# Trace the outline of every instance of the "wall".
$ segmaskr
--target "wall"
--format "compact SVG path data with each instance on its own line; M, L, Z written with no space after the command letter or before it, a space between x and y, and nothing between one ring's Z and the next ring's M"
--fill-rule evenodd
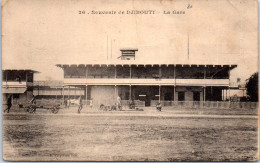
M130 91L130 87L128 86L117 86L118 88L118 95L120 96L121 100L129 100L130 96L129 98Z
M200 101L203 101L203 88L201 87L176 87L176 94L175 101L178 101L178 92L182 91L185 92L185 101L194 101L193 98L193 92L195 91L200 92Z
M169 98L171 99L166 101L173 101L174 99L174 88L172 85L171 87L169 86L166 87L162 86L161 89L161 100L164 100L162 101L166 100L165 97L166 94L169 94L171 96Z
M91 96L91 98L93 98L95 108L96 107L100 106L100 104L109 105L114 105L116 101L115 94L115 86L91 86L90 92Z

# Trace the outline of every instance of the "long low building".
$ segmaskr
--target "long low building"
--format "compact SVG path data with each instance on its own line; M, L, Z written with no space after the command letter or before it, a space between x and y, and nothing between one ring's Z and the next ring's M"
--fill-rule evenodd
M87 100L93 99L95 105L103 104L108 105L114 104L116 99L118 96L123 100L136 100L145 101L145 105L149 106L155 102L162 101L223 101L224 91L230 89L230 71L238 65L225 65L199 64L201 65L193 64L144 64L136 63L131 59L136 57L134 53L136 50L127 49L122 51L121 60L116 63L80 64L58 64L56 65L64 70L64 85L68 87L78 87L85 90L84 97ZM128 58L123 54L127 54Z
M63 81L56 80L53 80L49 81L34 81L33 86L34 86L33 95L37 97L39 99L60 99L77 98L80 96L84 96L84 89L82 89L76 86L66 87L64 87Z

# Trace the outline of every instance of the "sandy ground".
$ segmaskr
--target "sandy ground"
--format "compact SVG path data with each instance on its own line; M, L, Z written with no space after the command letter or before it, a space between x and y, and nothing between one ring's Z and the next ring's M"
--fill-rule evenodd
M44 161L63 161L67 160L90 161L253 161L257 160L258 144L257 140L258 136L258 118L256 112L248 114L244 111L243 114L226 114L214 114L215 111L211 112L197 112L189 113L178 111L173 112L167 109L162 112L157 112L153 109L149 109L142 112L135 111L107 112L87 109L83 109L81 114L76 113L77 108L72 108L68 110L63 109L57 114L52 114L46 110L39 110L34 114L25 113L16 108L12 110L9 114L3 113L3 156L5 160L14 161Z

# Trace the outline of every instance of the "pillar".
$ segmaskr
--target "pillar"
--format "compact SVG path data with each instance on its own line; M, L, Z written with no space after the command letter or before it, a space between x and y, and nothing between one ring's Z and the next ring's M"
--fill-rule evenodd
M63 101L65 101L64 88L64 87L63 85L62 91Z
M130 84L129 86L130 90L129 91L129 100L133 100L132 99L131 86Z
M175 100L176 98L176 90L175 92L176 86L174 86L174 88L173 92L174 90L173 95L173 101L177 101Z
M176 68L174 64L174 80L175 78L176 79ZM175 85L176 84L176 80L175 81Z
M227 88L226 90L226 102L227 100Z
M115 65L115 78L117 78L117 69Z
M76 100L76 86L74 86L75 91L74 92L74 97Z
M176 66L174 64L174 101L177 101L176 86Z
M55 93L56 99L57 101L57 86L55 89Z
M88 86L87 84L85 90L86 88L85 93L85 97L86 95L85 99L87 104L88 91Z
M87 79L88 73L88 68L86 66L86 75L85 73L86 77Z
M230 91L230 85L229 87L229 102L231 102L231 98Z
M204 95L203 100L205 103L206 99L206 87L204 85L203 90L203 97Z
M224 96L223 89L221 90L222 92L221 93L222 97L221 98L223 102L224 100Z
M117 92L117 85L115 85L115 102L117 99L117 95L118 97Z
M159 102L161 102L161 86L159 84Z
M178 101L178 92L175 90L177 90L177 86L175 86L174 89L174 101Z
M68 99L70 99L70 85L68 88Z
M206 65L204 68L204 79L206 79Z

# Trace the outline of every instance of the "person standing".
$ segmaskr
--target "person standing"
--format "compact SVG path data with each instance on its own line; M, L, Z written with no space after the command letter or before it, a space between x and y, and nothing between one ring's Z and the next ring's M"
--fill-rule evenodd
M69 100L67 99L65 99L64 102L65 109L68 108L69 110Z
M93 106L93 98L91 98L90 103L90 107L92 110Z
M81 96L79 97L78 106L78 111L79 115L82 109L82 104L83 106Z
M12 106L12 95L10 95L7 100L7 108L3 111L6 112L6 110L8 114Z
M117 110L121 110L121 99L119 95L117 98L117 104L116 102L117 106Z
M135 109L135 106L134 101L131 97L130 102L130 109Z
M162 110L162 106L160 102L158 102L156 106L156 108L159 112L160 111Z

